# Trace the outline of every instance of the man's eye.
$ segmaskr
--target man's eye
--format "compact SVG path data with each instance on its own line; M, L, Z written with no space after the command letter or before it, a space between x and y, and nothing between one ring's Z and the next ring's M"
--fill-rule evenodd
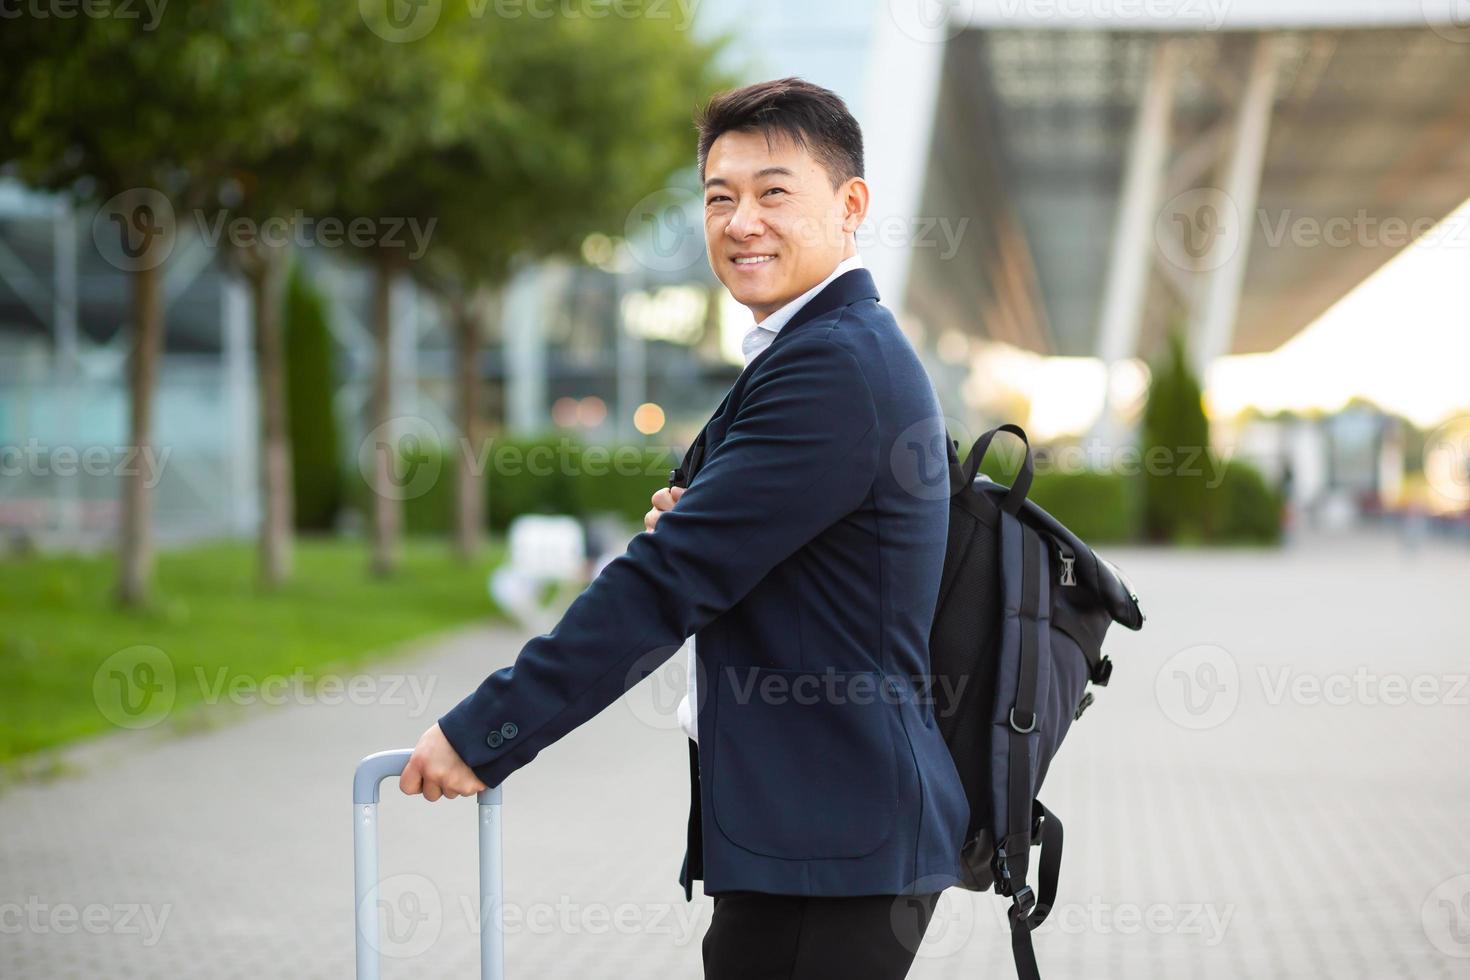
M727 200L729 198L721 194L710 198L706 201L707 206L716 203Z
M777 192L786 193L785 189L780 187L774 187L769 189L764 193L768 195Z

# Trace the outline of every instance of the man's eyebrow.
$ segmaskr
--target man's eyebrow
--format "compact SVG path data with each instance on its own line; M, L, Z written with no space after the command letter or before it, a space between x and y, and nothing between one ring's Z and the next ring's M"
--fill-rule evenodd
M778 166L764 168L753 175L757 179L769 176L794 176L794 172L787 168ZM729 186L728 181L720 177L711 177L705 181L704 188L708 189L714 186Z

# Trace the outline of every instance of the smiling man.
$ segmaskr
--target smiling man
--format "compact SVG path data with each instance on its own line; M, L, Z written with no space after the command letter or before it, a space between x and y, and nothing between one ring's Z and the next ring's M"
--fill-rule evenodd
M957 772L917 682L928 674L928 643L949 526L947 495L915 479L916 470L943 469L946 434L932 384L858 259L854 237L869 208L860 129L837 94L794 78L720 94L700 113L698 154L708 255L713 271L754 320L743 342L746 366L682 466L687 489L659 490L641 532L571 606L553 632L530 639L512 666L497 670L421 738L400 787L431 799L469 795L497 783L612 702L697 636L694 696L681 710L689 737L692 795L686 855L679 879L688 901L696 878L715 901L702 949L706 977L884 980L906 976L942 889L957 882L968 808Z

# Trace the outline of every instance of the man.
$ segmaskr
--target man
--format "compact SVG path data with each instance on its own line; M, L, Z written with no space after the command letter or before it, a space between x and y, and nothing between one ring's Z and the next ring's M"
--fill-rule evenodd
M857 259L855 235L869 208L860 129L838 95L797 79L783 79L721 94L698 117L707 252L714 273L756 320L744 343L748 363L706 429L703 460L683 491L659 490L641 532L575 602L552 633L529 640L512 667L500 669L421 737L400 786L429 800L468 795L501 781L547 746L610 704L697 634L697 741L690 739L694 796L682 883L688 900L696 877L714 898L714 915L702 947L706 978L903 978L943 888L956 883L968 808L956 770L917 683L928 673L927 647L947 538L948 496L916 489L914 452L935 454L917 465L942 472L946 436L932 383Z

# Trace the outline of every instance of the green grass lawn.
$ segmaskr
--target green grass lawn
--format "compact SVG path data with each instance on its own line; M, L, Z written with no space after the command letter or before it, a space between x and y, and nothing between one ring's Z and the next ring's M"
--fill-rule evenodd
M499 615L486 592L486 576L502 555L498 543L471 566L458 563L443 540L406 541L398 574L387 581L371 578L366 544L339 540L299 540L293 582L272 594L257 589L252 543L220 543L159 555L153 602L148 611L124 612L112 600L116 566L112 557L47 556L0 560L0 762L116 728L121 692L110 693L124 675L160 684L172 673L167 707L123 727L190 726L212 711L211 699L227 705L239 699L219 696L221 680L250 690L263 679L333 676L400 643L446 628Z

